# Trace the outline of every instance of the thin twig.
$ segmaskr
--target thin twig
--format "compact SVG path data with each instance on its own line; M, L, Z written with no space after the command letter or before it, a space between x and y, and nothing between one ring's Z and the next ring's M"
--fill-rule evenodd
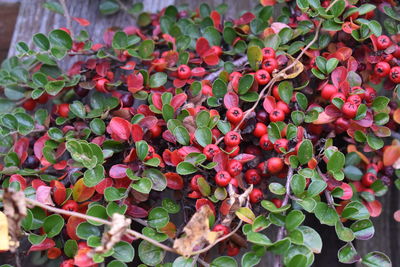
M62 7L64 12L64 16L66 19L67 25L67 27L70 31L72 39L74 35L73 33L72 24L72 20L66 4L65 0L59 0L60 3Z
M198 261L201 262L199 263L205 267L209 267L211 265L202 259L200 258L198 258Z

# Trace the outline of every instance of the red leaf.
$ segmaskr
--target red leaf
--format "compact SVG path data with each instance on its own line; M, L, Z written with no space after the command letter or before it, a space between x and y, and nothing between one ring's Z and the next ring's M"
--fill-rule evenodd
M187 95L185 93L181 93L179 94L174 96L171 101L171 105L174 109L175 110L184 104L187 99Z
M247 24L251 22L255 17L255 15L251 12L246 12L246 13L242 15L239 19L235 21L235 24L240 25Z
M373 217L377 217L381 214L382 210L382 204L377 200L373 200L375 201L369 202L363 201L364 206L367 208L372 218Z
M110 63L108 62L103 62L96 65L96 70L97 74L103 77L105 77L110 69Z
M68 163L66 160L63 160L53 165L53 168L57 170L61 170L65 169Z
M155 107L159 110L162 110L163 103L162 102L162 97L161 93L153 93L152 98L152 102Z
M197 40L196 45L196 50L197 54L201 56L201 57L210 49L210 45L207 39L203 37L201 37Z
M44 146L46 141L50 139L49 138L47 135L45 135L41 137L35 142L33 150L34 150L34 153L37 159L41 160L41 159L43 156L43 148Z
M25 190L25 189L27 185L26 181L24 177L18 174L14 174L10 176L9 183L14 182L18 182L20 184L21 190Z
M271 113L276 107L276 101L274 97L272 96L266 96L264 100L263 105L264 108L267 113Z
M223 101L226 108L227 109L229 109L233 107L238 107L239 103L239 98L237 94L233 92L227 92L229 93L225 94Z
M182 80L178 78L177 78L173 80L173 83L174 87L179 88L183 87L187 82L189 80Z
M276 4L276 0L260 0L260 3L264 6L272 6Z
M163 132L162 135L163 139L171 143L175 143L174 144L176 143L176 139L174 135L168 130L167 130Z
M74 240L78 240L80 239L76 234L76 230L79 224L85 221L85 219L80 218L72 216L70 217L69 217L67 222L66 225L66 231L69 237Z
M227 169L227 165L229 160L229 156L227 154L223 153L217 153L213 158L213 162L216 162L217 164L214 168L217 172L226 170Z
M109 125L110 128L113 134L114 134L119 138L123 140L127 140L130 138L130 134L131 124L130 122L124 119L117 117L113 117L110 122Z
M136 62L134 61L130 61L128 62L123 66L119 67L122 69L127 70L133 70L135 68L136 64Z
M64 185L60 182L56 180L52 180L50 184L53 190L53 198L56 204L60 206L65 200L66 198L66 189Z
M341 66L337 68L332 72L331 77L333 84L334 85L338 88L340 87L340 83L345 80L346 80L347 75L347 71L345 67Z
M140 207L135 205L129 204L127 209L126 214L127 215L134 218L146 218L148 216L148 212L144 209Z
M203 59L206 64L210 66L213 66L218 64L219 62L219 57L213 50L213 53L208 53L210 54L205 55Z
M350 57L348 60L347 65L347 69L348 71L352 71L356 72L358 67L358 62L354 57Z
M28 253L32 251L41 251L49 249L56 246L54 240L53 240L49 238L45 238L40 244L32 245L29 250Z
M14 147L14 151L18 156L20 160L21 163L25 162L24 161L24 159L22 162L21 158L23 157L24 152L27 152L29 147L29 139L25 137L21 137L16 143L15 141Z
M109 171L109 176L116 179L124 178L128 175L126 175L126 171L128 168L128 166L126 165L120 164L116 164L111 167Z
M53 206L55 205L51 197L51 187L47 186L39 186L36 192L36 200L44 204L51 205L49 206Z
M210 200L202 198L197 200L195 205L196 207L197 212L203 205L207 205L211 208L215 215L215 207L213 203ZM221 152L220 154L222 154Z
M135 93L143 89L143 81L144 83L143 75L140 73L135 74L133 73L127 76L127 81L128 91L132 92L130 93Z
M74 257L74 265L78 266L79 267L89 267L94 265L93 259L88 255L91 255L92 249L87 247L86 247L78 250L77 254Z
M154 127L157 124L158 120L155 116L147 116L144 118L138 123L140 127L144 128L145 129L150 129Z
M323 112L319 113L318 119L313 122L313 124L325 124L335 121L337 117L333 116L329 116L324 110Z
M183 179L182 178L179 174L172 172L167 172L169 173L165 173L165 174L167 181L167 187L174 190L182 190L184 185Z
M87 20L83 18L74 17L72 18L82 26L85 27L90 25L90 22Z
M217 29L219 29L221 22L221 16L217 11L213 10L210 14L210 16L213 21L214 27Z
M143 139L143 129L137 124L132 124L131 129L132 138L135 142L139 141Z
M95 186L95 188L96 192L100 194L104 194L105 189L112 186L113 184L113 180L110 178L106 178L104 179L103 179L100 183Z
M255 159L257 157L254 155L243 153L241 154L240 154L234 157L234 159L242 163L246 163Z
M206 74L206 70L202 67L196 67L192 69L191 72L192 76L198 77L202 77Z

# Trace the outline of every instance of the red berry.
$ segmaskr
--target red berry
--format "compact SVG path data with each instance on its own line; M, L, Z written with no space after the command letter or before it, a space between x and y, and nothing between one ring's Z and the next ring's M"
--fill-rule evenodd
M154 60L153 60L152 64L154 67L155 71L159 72L163 72L166 69L167 65L168 65L166 60L164 59L166 58L159 58Z
M261 137L266 134L267 134L267 127L264 123L258 122L258 124L257 122L253 131L253 135L260 138Z
M392 43L392 42L389 37L385 35L382 35L377 38L377 42L376 45L378 50L384 50L389 47Z
M288 105L287 103L286 105L286 103L282 101L278 101L276 105L276 108L281 110L286 114L290 114L291 111Z
M243 112L240 108L236 107L232 107L230 108L229 108L226 114L227 120L234 124L235 124L239 123L243 118Z
M228 166L227 170L232 177L239 175L242 171L243 168L242 163L236 160L230 160L228 164Z
M374 72L377 76L382 77L383 77L387 76L390 72L391 68L389 64L389 63L382 61L375 65Z
M228 242L227 250L226 254L229 256L233 257L239 254L240 250L240 248L232 243L231 241L229 244Z
M179 79L183 79L184 80L188 79L191 75L191 70L189 66L185 65L181 65L179 66L178 67L177 74Z
M269 47L266 47L262 49L262 51L263 59L274 58L276 57L275 50L273 48Z
M338 93L338 88L335 86L330 84L326 84L322 89L321 94L322 98L324 98L326 100L330 100L332 96Z
M400 66L396 66L396 67L391 68L390 72L389 77L393 82L398 84L399 82L400 84Z
M353 192L352 188L349 184L345 183L342 183L340 186L340 187L343 191L343 195L339 198L343 200L348 200L352 198L353 194Z
M271 157L267 162L267 168L270 173L274 174L278 173L283 169L284 165L284 163L282 159L277 157Z
M286 139L283 138L276 140L274 144L274 148L276 152L281 153L283 153L281 149L285 150L283 151L288 151L288 145L289 141Z
M360 96L356 94L357 95L352 95L347 98L347 102L353 103L353 104L357 105L357 106L361 104L361 100L362 101Z
M342 111L345 116L345 117L350 118L354 118L356 116L357 112L358 106L350 102L345 102L343 106L342 107Z
M243 76L242 75L240 72L234 71L236 72L232 72L229 76L229 80L233 80L234 78L238 78L238 79Z
M339 98L343 100L344 101L346 101L346 97L343 93L339 92L340 93L334 93L336 94L332 95L330 100L332 101L334 98Z
M277 208L280 208L282 205L282 200L277 198L273 198L272 200L271 198L271 202L273 202Z
M370 103L371 102L374 100L376 96L376 92L374 88L370 87L366 87L365 90L365 98L366 102Z
M230 183L231 179L231 177L229 173L225 171L219 171L215 176L215 181L217 185L221 187L225 187Z
M131 93L125 93L127 94L123 94L120 98L120 102L121 101L123 107L131 107L133 105L134 101L134 99Z
M217 232L222 232L221 235L222 236L224 236L230 233L230 231L229 227L221 224L218 224L214 226L212 231Z
M72 200L68 200L62 207L63 210L70 211L74 211L74 212L78 211L78 205L76 201Z
M270 76L269 72L263 69L259 69L255 74L255 79L259 85L265 85L271 80L271 76Z
M263 198L263 194L261 190L257 188L255 188L250 192L249 197L251 203L256 203L260 202Z
M198 175L200 174L193 176L191 180L190 181L190 186L193 191L199 191L199 187L197 181L198 179L202 177L204 178L204 176L202 175Z
M206 85L206 84L202 86L202 94L208 96L213 96L212 89L212 87L208 85Z
M364 186L369 187L377 180L377 176L373 173L369 172L367 173L363 176L361 181Z
M66 118L68 118L70 107L69 109L69 104L65 103L61 104L59 104L58 107L58 112L59 116Z
M273 145L270 141L268 135L269 134L265 134L260 138L260 142L259 143L261 148L264 150L268 151L273 149Z
M211 48L215 53L218 57L222 55L223 51L221 47L219 46L212 46Z
M265 59L262 64L262 69L266 70L267 71L270 73L271 73L276 69L278 68L278 64L276 59L274 58L267 58L269 59Z
M279 87L276 85L275 85L272 90L272 94L277 101L281 101L282 99L280 98L279 91Z
M234 131L229 131L224 137L224 141L227 146L235 146L239 145L241 141L240 138L240 134Z
M42 104L46 104L49 98L49 95L47 93L43 93L37 100L38 103Z
M271 122L275 122L282 121L285 119L285 114L282 110L278 109L274 109L270 114L269 117Z
M265 122L268 116L268 113L264 110L259 110L256 115L257 120L261 122Z
M30 111L34 110L36 106L36 104L37 104L35 100L31 99L29 99L25 101L22 106L25 110Z
M207 158L207 160L211 161L215 155L221 152L220 148L217 145L213 144L208 144L210 145L206 145L203 150L203 154L205 154Z
M245 179L248 184L259 184L261 181L261 177L257 170L255 169L250 169L245 172Z
M388 54L384 53L381 55L381 59L382 58L384 62L389 62L393 60L394 56L392 54Z
M162 131L162 130L160 126L156 124L156 125L149 129L149 131L151 134L151 138L155 138L160 136Z

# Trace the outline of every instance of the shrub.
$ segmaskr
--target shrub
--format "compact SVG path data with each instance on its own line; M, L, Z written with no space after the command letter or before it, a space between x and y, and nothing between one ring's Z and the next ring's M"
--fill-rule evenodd
M4 98L0 99L0 111L2 197L4 212L0 213L1 231L1 249L15 251L24 233L31 244L29 251L65 266L91 266L105 261L110 266L124 266L135 258L150 266L186 266L209 261L211 266L236 266L239 258L242 266L256 266L268 250L275 255L275 266L310 266L323 245L320 235L312 228L302 224L307 216L315 216L321 223L335 228L338 238L347 243L338 251L338 261L345 263L361 262L366 266L392 266L389 258L379 251L360 256L351 242L356 239L367 240L374 235L374 227L369 217L379 216L382 208L379 199L393 183L399 186L400 146L398 139L400 84L398 14L389 3L377 5L374 1L314 0L287 1L279 17L273 17L272 1L263 1L251 12L244 12L237 20L223 19L228 5L220 5L215 10L203 3L195 12L182 7L169 6L156 15L142 12L142 3L124 9L136 17L138 27L114 28L105 31L103 44L93 43L88 32L73 33L67 28L55 29L47 35L40 33L33 35L33 49L21 41L16 47L18 55L3 62L0 74L0 83L4 88ZM78 22L83 28L91 23L81 18L71 18L59 4L53 2L46 7L66 15L68 24ZM120 8L117 2L106 0L99 7L104 14L114 13ZM63 71L63 59L70 56L81 56L67 71ZM223 256L211 259L204 255L217 247ZM385 30L373 17L379 11L385 18ZM173 263L164 262L166 252L177 256ZM276 234L269 229L271 225L277 226Z

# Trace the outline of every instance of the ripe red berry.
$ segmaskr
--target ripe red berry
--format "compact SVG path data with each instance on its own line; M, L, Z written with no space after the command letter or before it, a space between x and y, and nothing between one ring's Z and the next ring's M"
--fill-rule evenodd
M268 135L269 134L265 134L260 138L260 142L259 143L261 148L264 150L268 151L273 149L273 145L270 141Z
M267 134L267 127L264 123L258 122L258 124L257 122L253 131L253 135L260 138L261 137L266 134Z
M254 204L255 203L256 203L260 202L263 198L263 194L261 190L257 188L255 188L250 192L249 197L250 202Z
M362 101L360 96L356 94L357 95L352 95L347 98L347 102L353 103L353 104L357 105L357 106L361 104Z
M207 160L211 161L215 155L221 152L220 148L217 145L213 144L208 144L210 145L206 145L203 150L203 154L205 154L207 158Z
M242 163L236 160L230 160L228 164L227 170L232 177L239 175L242 171L243 168Z
M222 236L224 236L230 233L230 231L229 227L221 224L218 224L214 226L212 231L217 232L222 232L221 235Z
M34 110L36 106L36 104L37 104L35 100L31 99L29 99L25 101L22 106L25 110L30 111Z
M215 176L215 181L217 185L221 187L225 187L230 183L231 179L231 178L230 174L226 171L219 171Z
M378 50L383 50L389 47L392 43L392 42L389 37L385 35L382 35L377 38L377 40L376 45Z
M150 127L149 131L151 134L151 138L155 138L160 136L162 132L162 130L160 126L156 124L157 125L154 125L151 129Z
M190 181L190 186L193 191L199 191L199 187L197 181L198 179L202 177L204 178L204 176L202 175L198 175L200 174L193 176Z
M346 97L343 93L339 92L331 96L330 100L332 101L334 98L339 98L343 100L344 101L346 101Z
M131 107L133 105L134 99L131 93L127 93L122 95L121 94L120 100L122 104L123 107Z
M385 62L389 62L393 60L394 56L392 54L388 54L384 53L381 55L382 60Z
M244 176L247 183L250 184L259 184L261 181L261 177L257 170L255 169L250 169L246 171Z
M266 47L262 49L262 51L263 59L274 58L276 57L275 50L273 48L269 47Z
M49 95L47 93L43 93L37 100L38 103L42 104L46 104L49 98Z
M400 66L396 66L392 68L391 68L390 72L389 77L393 82L397 84L400 83Z
M271 74L274 70L278 68L278 64L275 58L267 58L269 59L265 59L262 64L262 69L266 70L267 71Z
M274 109L270 114L269 117L271 122L275 122L282 121L285 119L285 114L282 110L278 109Z
M235 146L239 145L241 141L240 138L240 134L234 131L229 131L224 137L224 141L227 146Z
M227 248L227 252L225 253L229 256L233 257L239 254L240 250L240 248L231 242L229 242Z
M377 176L374 173L368 172L363 176L361 181L364 186L369 187L377 180Z
M287 103L286 105L286 103L282 101L278 101L276 105L276 108L281 110L286 114L290 114L291 111L288 105Z
M72 200L67 200L69 201L66 201L64 205L62 207L63 210L70 211L74 211L74 212L78 211L78 205L76 201Z
M366 87L365 90L365 98L366 102L370 103L371 102L375 99L376 95L376 90L374 88L370 87Z
M345 117L350 118L354 118L356 116L357 112L358 106L350 102L345 102L343 106L342 107L342 111L345 116Z
M278 173L283 169L284 165L284 163L282 159L277 157L273 157L269 159L268 158L267 164L267 168L270 173L274 174Z
M377 76L382 77L383 77L387 76L390 72L391 68L389 64L389 63L382 61L375 65L374 72Z
M271 79L270 73L267 71L263 69L259 69L255 74L255 79L259 85L266 85Z
M236 124L240 122L243 118L243 113L242 109L241 109L237 107L233 107L229 108L226 114L228 121L234 124Z
M271 202L273 202L277 208L280 208L282 205L282 200L277 198L273 198L272 200L271 198Z
M321 96L326 100L330 100L332 96L338 93L338 88L335 86L330 84L327 84L322 88L321 92Z
M281 101L282 99L280 98L279 91L279 87L276 85L275 85L272 90L272 94L277 101Z
M285 150L283 151L288 151L288 145L289 141L286 139L283 138L276 140L274 144L274 148L276 152L281 153L283 153L281 149Z
M181 65L178 67L177 74L179 79L184 79L182 80L188 79L191 75L191 70L189 66L185 65Z
M69 109L69 104L65 103L63 103L58 105L58 112L59 116L66 118L68 118L70 107Z

